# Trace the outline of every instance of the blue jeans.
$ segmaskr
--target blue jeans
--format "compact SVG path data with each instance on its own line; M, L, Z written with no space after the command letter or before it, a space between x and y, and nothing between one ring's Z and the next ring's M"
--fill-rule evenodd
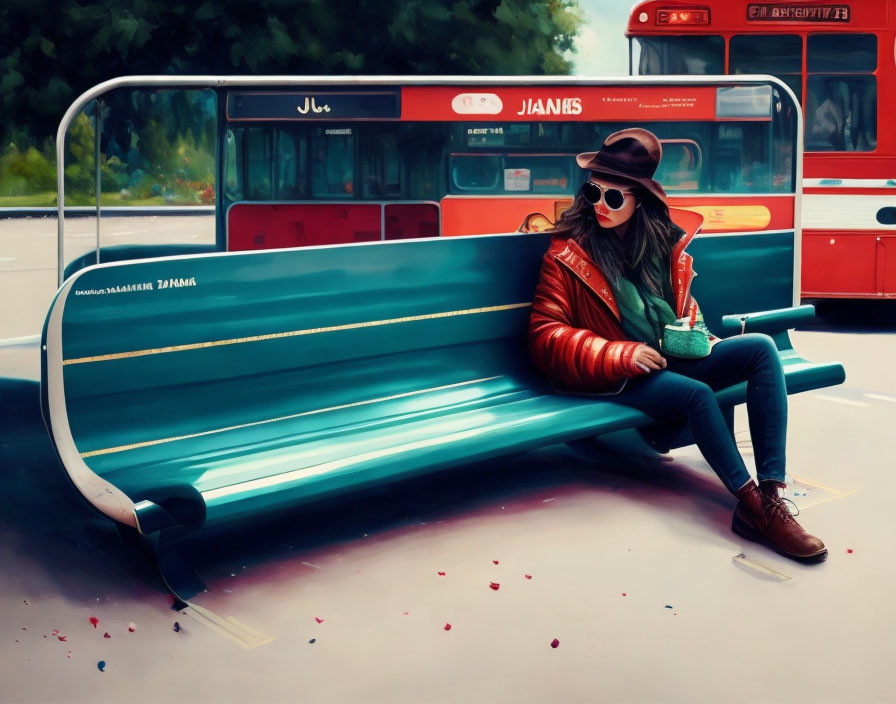
M760 481L770 479L784 482L787 411L787 395L781 362L772 338L762 334L747 334L723 340L716 344L708 357L697 359L667 357L667 368L630 381L614 400L642 411L659 421L672 422L686 421L694 440L708 463L732 493L750 481L751 477L738 450L713 391L747 381L746 403L758 477Z

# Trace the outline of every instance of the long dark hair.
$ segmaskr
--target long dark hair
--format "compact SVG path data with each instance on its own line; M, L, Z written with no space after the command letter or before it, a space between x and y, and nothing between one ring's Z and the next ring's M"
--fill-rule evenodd
M684 231L671 221L667 205L644 188L633 184L630 189L638 202L625 236L621 238L612 230L601 227L597 219L593 205L586 200L580 188L571 207L563 212L555 228L556 234L578 242L610 282L616 284L622 276L630 278L636 286L662 296L663 285L651 260L657 256L664 261Z

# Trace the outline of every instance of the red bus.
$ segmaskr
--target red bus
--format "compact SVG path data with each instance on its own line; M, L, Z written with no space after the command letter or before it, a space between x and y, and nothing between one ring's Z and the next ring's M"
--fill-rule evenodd
M768 74L778 77L794 92L804 112L804 156L802 209L802 298L896 298L896 132L886 120L886 104L893 99L895 86L894 43L896 39L896 0L792 0L769 2L746 0L710 0L702 2L649 1L637 4L631 12L626 33L630 42L630 71L633 75L724 74Z

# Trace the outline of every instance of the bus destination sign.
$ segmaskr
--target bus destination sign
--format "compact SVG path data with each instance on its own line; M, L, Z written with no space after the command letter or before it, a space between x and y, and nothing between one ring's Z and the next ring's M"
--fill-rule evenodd
M396 119L400 117L399 90L386 88L373 91L353 90L347 91L243 92L230 92L227 97L227 120L299 120L368 119Z
M746 21L786 21L813 22L850 22L850 5L842 4L838 5L758 3L749 3L747 7Z

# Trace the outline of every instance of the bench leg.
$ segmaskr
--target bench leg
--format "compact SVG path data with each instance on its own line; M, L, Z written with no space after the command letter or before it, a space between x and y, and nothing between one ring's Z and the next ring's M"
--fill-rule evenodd
M206 586L196 572L190 567L191 561L183 549L165 540L157 533L142 535L127 526L116 525L120 542L138 578L151 584L155 589L172 594L174 600L173 609L178 611L187 606L186 600L205 590Z
M151 554L159 575L166 590L175 598L171 609L179 611L188 606L187 600L206 590L206 585L192 567L189 557L185 554L185 550L170 542L164 540L157 532L149 536L141 536L141 540Z

